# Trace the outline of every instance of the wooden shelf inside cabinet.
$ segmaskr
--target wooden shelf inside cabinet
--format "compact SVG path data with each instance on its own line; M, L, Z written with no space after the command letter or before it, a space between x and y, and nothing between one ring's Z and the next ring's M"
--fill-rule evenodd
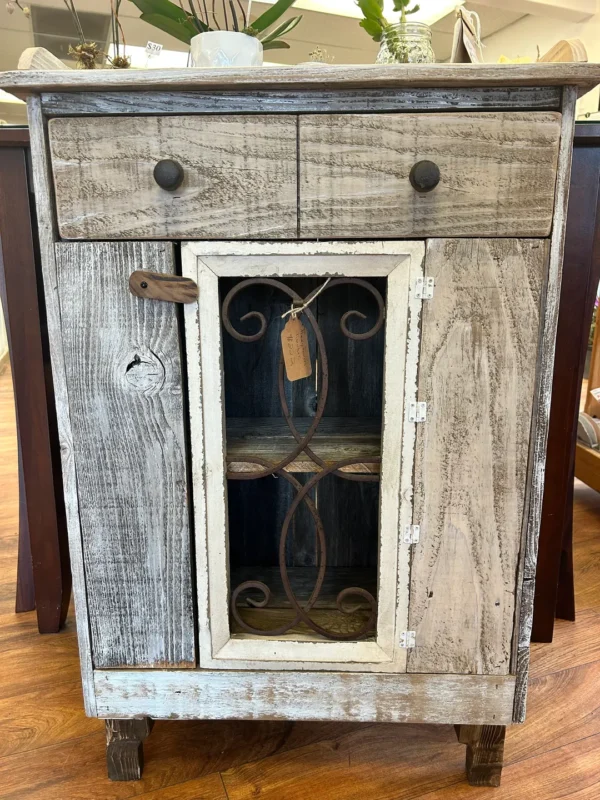
M345 603L347 613L341 613L337 604L337 597L342 590L355 585L377 596L377 569L367 567L329 567L326 572L323 585L311 611L311 618L329 630L344 633L359 629L369 616L369 604L359 595L352 595ZM267 607L255 608L249 600L259 601L263 599L261 592L249 590L240 595L236 604L240 614L246 623L254 627L268 631L287 621L294 613L290 602L285 592L278 567L236 567L231 572L231 586L237 586L246 581L261 581L270 588L271 594ZM317 577L317 567L292 567L287 570L290 582L296 597L304 605L314 589ZM321 639L300 623L280 638L312 641ZM248 639L248 634L232 619L232 633Z
M325 463L326 467L350 458L356 459L356 463L341 468L341 471L358 474L379 473L380 463L363 463L381 456L381 420L374 418L331 418L322 418L309 446ZM284 418L228 418L227 423L227 469L232 472L261 472L265 467L244 460L252 457L266 460L274 464L279 463L297 445ZM302 454L284 468L287 472L306 473L315 472L321 469L306 454ZM293 418L296 429L303 434L308 430L313 418Z

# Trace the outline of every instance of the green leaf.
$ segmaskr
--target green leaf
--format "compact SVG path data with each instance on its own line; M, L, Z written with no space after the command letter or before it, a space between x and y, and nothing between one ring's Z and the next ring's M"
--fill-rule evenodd
M261 32L265 30L277 21L293 4L296 0L277 0L277 2L250 24L255 31Z
M356 0L356 4L360 9L366 19L378 22L383 19L383 3L378 0Z
M169 0L131 0L143 14L149 15L156 14L176 21L185 22L189 17L182 8Z
M273 41L267 43L263 45L263 50L284 49L289 49L290 45L286 42L279 40Z
M417 4L410 9L407 9L406 14L413 14L419 11L420 10L420 6Z
M186 19L186 22L179 22L163 16L159 14L147 14L143 13L140 17L141 19L166 33L183 42L189 44L192 37L199 33L195 25Z
M287 34L297 26L303 17L299 16L291 19L287 20L271 32L267 33L263 39L261 39L263 45Z
M376 22L372 20L364 19L359 24L376 42L380 42L383 34L383 29L380 23Z

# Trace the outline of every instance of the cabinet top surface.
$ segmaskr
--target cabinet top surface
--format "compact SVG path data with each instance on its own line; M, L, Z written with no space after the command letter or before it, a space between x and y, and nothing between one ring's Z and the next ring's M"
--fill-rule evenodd
M18 70L0 73L0 88L22 95L56 91L79 92L121 90L207 90L308 89L312 88L324 90L364 88L450 88L506 86L550 86L573 85L579 87L580 94L588 91L600 83L600 64L576 63L539 63L535 64L497 64L357 65L234 68L141 70L45 71Z

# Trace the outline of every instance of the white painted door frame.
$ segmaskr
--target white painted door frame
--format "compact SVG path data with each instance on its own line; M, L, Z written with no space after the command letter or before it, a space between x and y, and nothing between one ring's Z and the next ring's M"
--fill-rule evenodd
M400 646L401 633L406 629L408 614L409 568L409 546L400 534L412 521L412 482L415 424L407 421L408 403L416 400L416 388L421 300L414 295L417 278L422 277L425 248L423 242L300 243L191 242L182 247L183 275L199 283L199 303L185 306L185 322L191 428L199 629L200 667L211 669L291 669L405 672L407 651ZM247 635L230 635L225 438L221 326L218 280L222 277L308 277L387 277L387 295L382 448L378 590L378 620L375 642L316 641L288 634L279 638Z

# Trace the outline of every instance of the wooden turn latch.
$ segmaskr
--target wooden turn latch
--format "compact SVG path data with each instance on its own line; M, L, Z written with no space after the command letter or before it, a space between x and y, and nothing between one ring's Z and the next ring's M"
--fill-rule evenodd
M129 289L133 295L146 299L188 304L196 301L199 294L198 284L191 279L167 273L161 273L143 270L138 270L131 274L129 280Z

